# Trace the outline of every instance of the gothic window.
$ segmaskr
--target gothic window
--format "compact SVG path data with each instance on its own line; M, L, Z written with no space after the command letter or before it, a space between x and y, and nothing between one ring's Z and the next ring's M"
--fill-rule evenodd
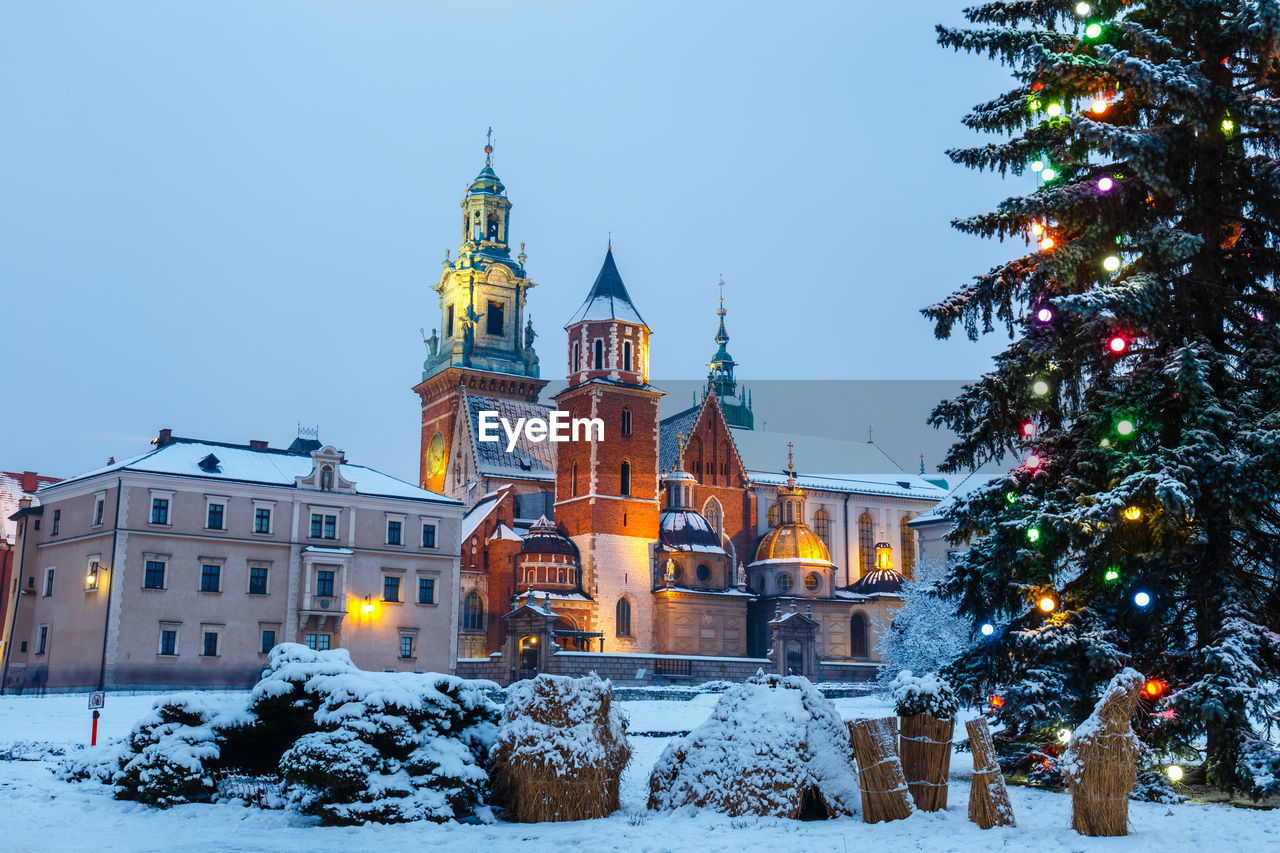
M464 599L462 617L462 630L467 631L482 631L484 627L484 620L483 603L477 592L473 590Z
M620 475L619 494L623 496L630 496L631 492L631 466L630 462L624 460L620 466Z
M775 502L770 504L767 511L767 522L769 527L776 527L780 522L780 508L779 503Z
M618 637L631 637L631 605L627 598L623 597L618 600L615 610L615 635Z
M815 513L813 526L815 531L829 551L831 547L830 534L830 519L828 514L825 510L820 508Z
M630 407L623 407L621 415L621 434L624 436L630 436L632 433L632 413Z
M603 340L602 339L596 339L594 342L594 370L604 370Z
M577 461L571 462L570 478L571 482L570 484L571 496L575 498L578 494L577 465Z
M864 575L872 571L874 558L873 523L870 513L864 512L858 517L859 559L861 570L860 574Z
M624 342L623 349L623 369L626 371L632 371L632 346L631 342Z
M858 658L867 658L869 648L867 619L860 613L855 613L850 619L850 649L851 657Z
M914 575L915 561L915 532L909 525L910 516L905 516L899 521L900 533L900 546L901 572L905 578L910 578Z
M723 518L721 506L715 498L710 498L704 506L703 514L714 531L715 531L718 539L722 533L722 528Z
M504 332L504 318L505 308L504 303L489 301L486 315L486 333L493 336L501 336Z
M792 500L785 503L785 509L786 523L790 524L795 523L795 504Z
M454 305L448 305L446 311L445 334L446 338L452 337L454 333Z
M581 369L581 351L580 343L575 342L573 346L573 352L571 368L571 372L575 372Z

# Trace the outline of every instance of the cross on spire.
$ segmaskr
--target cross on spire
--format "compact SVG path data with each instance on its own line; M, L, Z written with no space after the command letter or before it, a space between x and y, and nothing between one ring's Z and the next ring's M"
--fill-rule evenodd
M683 459L683 449L686 436L681 432L677 432L677 439L678 446L677 451L677 467L682 469Z
M493 151L492 140L492 127L489 127L486 134L486 144L485 148L486 158L486 166L491 166L491 156Z
M787 442L788 452L788 467L789 471L794 471L793 460L793 454L794 442Z

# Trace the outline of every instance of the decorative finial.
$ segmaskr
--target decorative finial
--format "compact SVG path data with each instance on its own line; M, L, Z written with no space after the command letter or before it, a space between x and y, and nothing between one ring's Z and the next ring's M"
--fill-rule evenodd
M492 128L489 126L486 136L487 141L485 146L486 160L486 166L491 166L491 156L493 151L492 140Z
M793 463L793 454L794 442L787 442L788 452L788 470L793 472L794 468Z
M607 247L610 251L612 246L611 237L611 231L608 232Z
M683 451L685 436L682 432L677 432L677 439L678 446L677 451L677 468L682 468L683 456Z
M924 454L920 454L920 474L923 475L927 472L926 471L924 460L925 459Z

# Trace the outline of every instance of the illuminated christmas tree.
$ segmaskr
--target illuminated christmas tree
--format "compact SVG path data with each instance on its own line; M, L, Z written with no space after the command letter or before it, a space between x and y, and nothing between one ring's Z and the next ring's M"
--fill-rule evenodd
M1162 688L1145 695L1135 728L1149 745L1201 765L1212 784L1260 795L1280 790L1280 752L1260 734L1259 721L1280 705L1280 315L1275 286L1280 254L1280 4L1255 0L1182 2L1021 0L983 3L966 11L971 29L938 28L942 45L995 58L1012 67L1017 87L972 110L964 124L1001 137L993 144L948 152L961 165L1036 179L1035 190L954 225L968 234L1027 240L1028 254L997 266L925 312L943 338L961 326L972 339L1004 326L1013 340L989 373L935 410L931 420L959 435L943 469L953 471L1012 456L1018 462L1009 475L960 500L953 511L956 537L972 542L943 583L974 626L974 645L951 667L958 687L996 707L1006 762L1053 770L1058 733L1081 722L1108 679L1126 665L1142 670Z

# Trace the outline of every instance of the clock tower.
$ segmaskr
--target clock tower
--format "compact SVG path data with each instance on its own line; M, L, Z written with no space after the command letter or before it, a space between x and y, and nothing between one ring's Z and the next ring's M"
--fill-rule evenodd
M539 378L539 363L533 344L535 337L531 318L525 312L527 292L536 284L526 275L524 246L513 259L509 248L510 204L504 185L492 169L491 131L483 168L467 189L461 204L460 244L455 259L446 254L441 275L433 290L439 295L440 319L425 341L428 351L419 383L413 389L422 403L420 485L429 490L443 493L457 419L466 394L534 403L547 382Z

